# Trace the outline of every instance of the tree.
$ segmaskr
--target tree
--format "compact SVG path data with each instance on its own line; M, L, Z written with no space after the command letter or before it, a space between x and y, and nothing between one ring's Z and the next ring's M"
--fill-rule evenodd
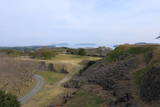
M56 56L57 54L57 52L51 49L40 49L36 51L35 51L32 56L34 57L32 58L37 58L47 60L47 59L51 59L51 58Z
M79 49L79 50L78 54L83 56L87 54L86 53L85 49L81 49L83 48Z
M20 107L20 105L19 100L18 102L16 96L10 94L3 91L0 91L0 107Z

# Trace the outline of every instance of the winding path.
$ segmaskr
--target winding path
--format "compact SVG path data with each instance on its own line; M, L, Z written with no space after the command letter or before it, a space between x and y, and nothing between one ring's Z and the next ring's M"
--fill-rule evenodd
M42 89L44 85L44 81L43 77L42 77L38 75L34 75L34 79L35 78L37 83L35 87L28 93L24 96L21 98L17 100L20 101L21 104L24 104L28 102L33 96L37 94L37 92L38 92Z

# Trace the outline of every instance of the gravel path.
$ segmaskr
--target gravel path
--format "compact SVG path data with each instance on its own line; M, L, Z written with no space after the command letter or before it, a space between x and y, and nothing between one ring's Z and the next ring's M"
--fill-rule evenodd
M20 101L21 104L24 104L28 102L33 96L37 94L37 92L38 92L42 89L44 85L44 81L43 77L42 77L38 75L34 75L34 79L35 78L37 83L35 87L28 93L24 96L21 98L17 100Z

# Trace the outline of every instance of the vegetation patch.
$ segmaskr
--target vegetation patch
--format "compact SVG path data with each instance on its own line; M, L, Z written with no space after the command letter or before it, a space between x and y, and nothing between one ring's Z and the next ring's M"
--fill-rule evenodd
M24 52L18 50L12 49L2 49L1 48L0 53L3 53L10 56L20 56L24 55Z
M70 100L68 102L66 105L66 107L101 107L101 106L104 101L98 96L90 92L83 90L79 90L75 96Z
M47 71L45 72L37 72L37 74L43 77L44 77L46 83L47 82L49 84L53 84L59 81L65 77L67 75L65 74L53 72L49 72Z
M109 61L114 61L122 59L127 57L131 55L143 54L151 52L153 49L153 47L145 46L134 46L134 45L130 47L121 46L117 47L114 51L110 52L110 53L107 58Z
M36 50L38 51L33 52L31 56L34 58L36 58L46 60L50 59L56 56L57 54L58 53L54 50L50 49L39 49L41 50Z
M57 55L53 58L51 60L54 62L63 62L75 64L79 64L80 63L84 60L98 60L102 58L96 57L85 56L75 55L63 54L59 54Z
M3 92L5 91L0 91L0 107L20 107L20 104L17 100L16 96L13 95L9 93Z
M79 49L78 55L85 56L86 54L86 53L85 49L81 49L83 48Z
M140 70L135 72L134 74L135 82L137 85L138 86L140 86L143 80L143 79L145 73L146 72L152 69L152 67L156 66L156 64L151 64L149 65L144 68L140 69Z

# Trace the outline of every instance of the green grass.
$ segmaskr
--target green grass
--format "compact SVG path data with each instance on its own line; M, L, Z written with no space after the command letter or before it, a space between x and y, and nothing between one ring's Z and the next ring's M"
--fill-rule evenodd
M66 105L66 107L101 107L101 106L104 101L99 97L90 92L88 92L84 90L79 90L81 91L78 91L76 95L70 100L69 101Z
M130 54L139 54L148 52L152 51L152 48L150 47L132 47L130 48L126 51Z
M97 60L101 58L97 57L91 57L87 56L71 55L63 54L59 54L50 60L44 60L49 63L54 63L55 67L58 72L38 72L36 73L44 77L47 82L47 83L52 84L64 78L66 74L58 73L62 68L64 68L68 70L70 72L74 72L77 68L78 66L79 68L80 62L82 62L84 60Z
M67 75L65 74L53 72L49 72L45 71L47 72L37 72L36 74L40 75L40 76L44 77L46 83L51 84L53 84L59 81L65 77Z

